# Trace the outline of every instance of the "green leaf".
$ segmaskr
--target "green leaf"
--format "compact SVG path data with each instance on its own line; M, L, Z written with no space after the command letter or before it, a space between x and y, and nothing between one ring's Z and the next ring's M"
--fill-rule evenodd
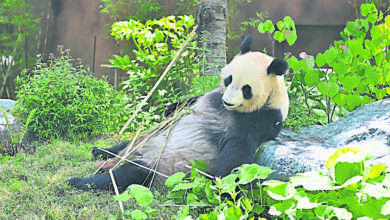
M296 30L292 31L288 30L283 32L285 37L287 41L290 46L294 44L295 43L297 39L297 35L295 31Z
M317 84L318 89L319 89L322 94L322 95L326 96L333 97L338 93L340 88L337 83L329 81L328 83L324 82L321 82Z
M115 195L113 196L115 200L124 202L129 200L133 197L130 195L129 194L127 190L126 191L118 195Z
M287 61L289 65L289 66L292 70L296 72L300 70L301 69L301 65L297 58L295 56L291 56Z
M362 97L358 94L349 94L351 95L346 95L346 106L347 110L351 111L355 109L355 108L360 106L362 102Z
M244 164L238 168L239 170L239 174L238 176L240 180L239 179L239 184L246 184L251 182L256 179L264 179L268 177L268 175L272 173L274 171L270 169L271 168L261 166L257 164Z
M240 207L236 207L232 206L234 207L230 207L224 210L224 215L226 218L227 219L241 219L242 215L242 213Z
M274 32L275 28L271 20L267 20L263 23L260 23L258 26L258 30L260 33L264 33L268 31L268 32L272 34Z
M371 168L369 172L366 176L366 179L373 178L375 178L379 176L386 168L386 166L382 164L378 164L372 167Z
M320 76L318 71L316 70L311 70L307 72L305 72L304 80L306 85L310 87L311 87L319 83L320 81Z
M330 65L333 65L334 60L337 58L338 52L336 48L332 47L330 48L324 52L324 54L326 62L327 63Z
M182 182L184 177L186 176L186 174L182 172L177 172L179 173L176 173L169 177L168 178L165 183L165 185L169 188L171 188L176 185Z
M179 191L192 189L198 186L198 183L194 182L190 182L188 183L180 183L176 185L175 186L172 190L173 191Z
M283 33L279 31L275 31L274 35L274 39L278 41L278 42L282 42L285 38L283 34L281 34Z
M139 220L145 220L147 219L147 215L143 212L140 210L133 210L135 211L131 211L131 215L132 219Z
M320 67L324 66L326 62L325 55L320 53L318 54L317 55L315 61L318 67Z
M363 161L359 162L337 162L334 169L335 169L335 180L337 184L341 185L345 183L345 182L353 177L357 176L361 176L363 175L363 171L364 165Z
M149 189L143 186L134 184L128 187L129 192L130 196L134 197L138 205L145 207L152 203L154 199L153 200L153 195Z
M360 85L361 80L362 79L355 75L348 75L343 78L342 83L343 86L347 91L352 92L354 88L358 87L359 83Z
M196 168L201 171L206 172L207 168L207 166L206 162L200 160L196 160L193 162Z
M319 205L318 207L314 209L314 211L317 217L320 217L320 219L331 219L335 214L334 210L328 206L324 205Z
M273 184L273 186L269 186L265 189L267 189L267 193L271 196L270 197L276 200L286 200L290 198L291 198L293 189L292 186L289 185L289 183L281 183L279 184Z
M333 99L333 100L336 104L340 106L344 106L345 104L345 95L340 93L341 94L337 94Z

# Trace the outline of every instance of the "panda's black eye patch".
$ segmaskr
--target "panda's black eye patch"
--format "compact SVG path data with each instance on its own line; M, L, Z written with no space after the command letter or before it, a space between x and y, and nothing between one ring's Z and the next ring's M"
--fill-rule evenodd
M231 84L232 80L232 75L230 75L224 79L224 86L226 87Z
M247 84L243 86L242 89L244 99L250 100L248 99L251 99L253 96L252 89L250 85Z

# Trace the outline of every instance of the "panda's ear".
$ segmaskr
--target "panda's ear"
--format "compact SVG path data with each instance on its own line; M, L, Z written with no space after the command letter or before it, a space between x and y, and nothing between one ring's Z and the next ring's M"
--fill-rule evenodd
M285 60L281 59L274 59L269 66L268 65L267 72L268 74L283 75L287 72L288 68L288 64Z
M240 52L241 55L246 53L250 51L250 49L252 42L253 38L251 36L247 36L242 42L240 46L240 50L241 54Z

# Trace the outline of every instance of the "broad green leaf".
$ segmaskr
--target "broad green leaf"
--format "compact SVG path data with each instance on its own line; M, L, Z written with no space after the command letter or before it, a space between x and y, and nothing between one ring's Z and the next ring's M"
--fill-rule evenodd
M291 198L292 194L292 184L289 188L289 183L283 183L272 186L268 186L266 189L267 192L273 199L278 200L285 200Z
M345 102L345 95L343 94L337 94L334 98L333 100L336 104L340 106L344 106Z
M362 176L363 174L364 165L363 161L359 162L337 162L334 168L334 174L336 183L340 185L344 184L345 182L353 177L358 176ZM351 157L355 156L355 155L348 153L343 155L350 155Z
M283 33L279 31L275 31L274 35L274 39L278 41L278 42L282 42L285 38L283 34L281 34Z
M328 82L321 82L317 84L317 86L321 93L325 96L333 97L338 93L340 88L337 83L330 81Z
M324 52L324 54L326 62L327 63L330 65L333 65L334 60L337 58L338 52L336 48L332 47L330 48Z
M168 188L172 188L174 186L178 184L182 181L186 174L182 172L177 172L179 173L176 173L169 177L168 178L165 183L165 184Z
M289 66L292 70L296 72L300 70L301 69L301 65L297 58L294 56L292 56L287 60L289 64Z
M372 167L371 168L369 172L366 176L366 179L373 178L375 178L379 176L386 168L386 166L382 164L378 164Z
M294 44L295 43L297 39L297 35L295 31L295 30L288 30L283 32L287 41L290 46Z
M306 85L310 87L311 87L319 83L320 81L320 76L318 71L316 70L311 70L307 72L305 72L304 80Z
M271 20L267 20L263 23L260 23L258 26L258 30L260 33L264 33L268 31L268 32L272 34L274 32L275 28Z
M226 218L227 219L241 219L242 215L241 208L239 207L232 206L228 208L223 211L224 215Z
M346 96L346 106L347 110L351 111L355 109L355 108L360 106L362 102L362 97L358 94L350 94Z
M244 164L238 168L240 172L239 172L238 176L240 180L239 179L239 184L246 184L251 182L256 179L265 179L274 171L270 169L271 168L261 166L257 164Z
M149 189L143 186L134 184L128 187L129 191L129 194L133 197L134 197L138 205L145 207L152 203L153 199L153 195Z
M285 200L281 202L274 204L271 208L269 212L269 214L273 215L276 214L277 216L281 214L282 213L284 213L294 205L294 201L291 199L289 200ZM274 209L272 211L274 214L271 213L271 210L273 207Z
M135 211L131 211L131 215L132 219L137 220L145 220L147 219L147 215L143 212L140 210L133 210Z
M334 210L328 206L326 205L319 205L318 207L314 209L314 211L317 217L319 217L321 219L331 219L335 214Z
M114 198L115 200L124 202L129 200L133 197L130 195L129 194L127 190L126 191L118 195L114 195Z
M324 66L326 62L325 55L320 53L318 54L317 55L315 61L318 67L320 67Z
M221 191L229 193L234 192L235 188L239 185L236 181L238 177L238 174L234 174L236 173L232 174L228 174L230 175L224 177L221 181L221 186L223 187Z
M334 72L338 74L339 76L343 76L344 74L348 72L348 67L349 66L345 65L346 64L342 62L339 62L335 63L332 65Z
M192 189L198 186L198 183L194 182L190 182L188 183L180 183L176 185L175 186L172 190L173 191L179 191Z
M354 75L348 75L344 77L342 81L343 86L346 90L352 92L350 91L354 91L352 90L357 87L361 81L361 80L358 76Z

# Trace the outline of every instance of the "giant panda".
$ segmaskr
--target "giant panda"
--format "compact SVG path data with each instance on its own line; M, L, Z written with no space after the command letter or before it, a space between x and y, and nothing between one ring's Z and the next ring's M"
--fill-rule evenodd
M283 76L288 70L288 63L281 59L275 59L261 52L250 52L252 37L246 37L240 45L240 53L228 64L221 71L221 86L201 96L191 100L190 113L179 119L171 130L165 129L160 130L132 156L133 163L127 162L112 171L119 192L123 192L130 184L155 185L163 184L167 175L171 175L177 172L190 172L186 165L191 165L191 161L200 160L207 163L207 173L219 177L223 177L227 175L235 168L243 164L253 163L257 149L264 142L277 136L287 115L289 102ZM76 177L68 180L67 183L75 188L87 191L113 191L113 186L109 172L85 178ZM117 153L125 147L128 143L123 143L107 150ZM151 178L153 170L157 170L155 177ZM160 155L158 166L155 162ZM175 106L171 107L170 111L175 110Z

